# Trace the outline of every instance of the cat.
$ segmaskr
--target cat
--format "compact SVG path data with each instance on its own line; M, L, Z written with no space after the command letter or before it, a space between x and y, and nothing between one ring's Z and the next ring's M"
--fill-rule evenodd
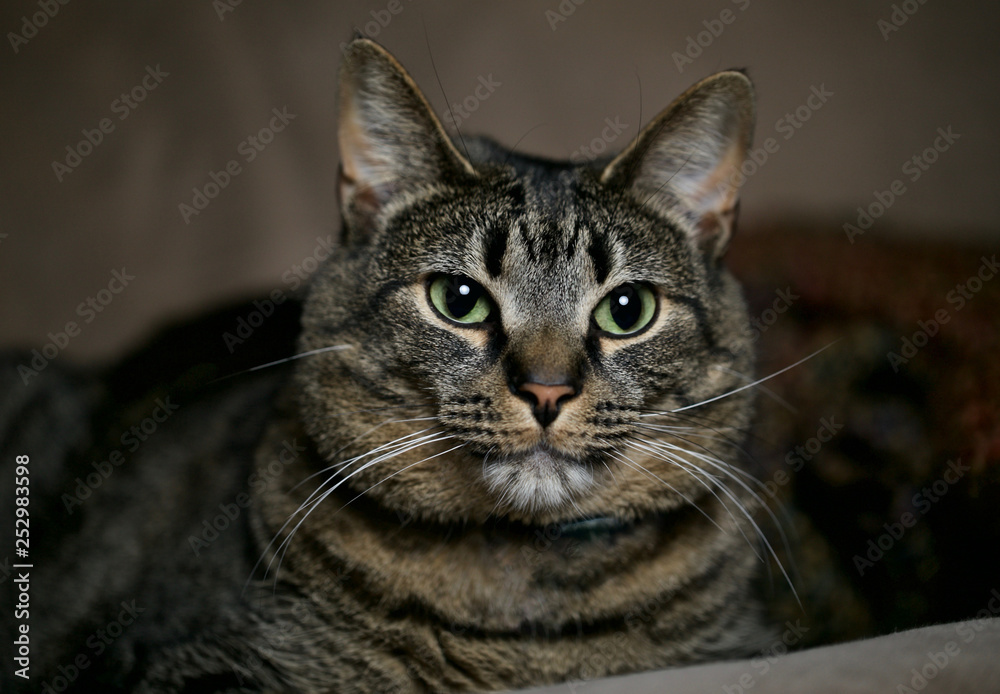
M28 386L5 364L0 430L5 466L22 454L31 477L31 688L47 691L209 692L214 691L389 692L500 690L752 655L775 638L756 590L758 572L774 552L754 519L763 506L739 453L754 410L750 378L754 357L741 290L722 262L736 223L741 164L750 144L755 116L752 82L740 71L725 71L698 82L652 120L620 154L609 160L571 164L518 154L484 138L450 137L407 72L380 45L359 37L345 48L339 95L341 245L314 277L302 306L288 302L271 324L302 323L296 350L273 355L281 363L215 381L220 366L193 361L166 372L146 354L101 378L53 364Z

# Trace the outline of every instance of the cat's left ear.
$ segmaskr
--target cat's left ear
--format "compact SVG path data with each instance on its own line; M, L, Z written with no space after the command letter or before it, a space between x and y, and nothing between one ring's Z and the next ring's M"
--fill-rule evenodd
M740 71L727 71L708 77L687 90L649 124L630 145L605 168L601 176L602 182L616 188L630 188L637 199L666 215L675 216L678 212L688 218L694 240L703 251L717 259L724 253L735 226L739 188L745 178L739 171L750 146L755 117L753 89L749 78Z
M414 81L399 63L383 48L371 40L360 38L351 42L346 48L340 75L339 106L339 139L341 166L339 193L348 234L364 232L384 206L396 196L437 182L475 175L473 167L456 149Z

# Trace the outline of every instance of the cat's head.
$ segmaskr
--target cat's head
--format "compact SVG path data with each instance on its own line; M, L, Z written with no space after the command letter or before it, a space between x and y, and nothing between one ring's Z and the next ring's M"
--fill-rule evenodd
M348 462L339 469L354 493L365 493L388 508L430 519L481 521L492 515L539 523L593 517L627 518L673 508L705 495L733 460L751 413L748 391L680 411L744 385L753 361L741 291L719 262L734 228L740 167L749 146L754 118L752 86L741 72L723 72L697 83L654 119L622 153L610 161L578 165L519 156L485 139L452 141L405 70L379 45L364 39L349 44L341 73L339 138L342 162L340 192L344 223L343 248L317 275L304 312L303 350L342 345L346 348L299 360L298 382L306 427L330 463Z

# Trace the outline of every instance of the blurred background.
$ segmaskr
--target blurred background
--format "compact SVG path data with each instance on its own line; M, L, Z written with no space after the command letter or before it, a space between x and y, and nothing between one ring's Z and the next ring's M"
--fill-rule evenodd
M605 0L479 3L391 0L267 3L234 0L86 3L75 0L10 0L0 8L3 166L0 172L0 345L39 346L74 320L81 328L61 352L73 360L107 360L133 346L163 321L268 288L290 288L281 277L312 255L318 240L338 229L335 88L340 46L357 29L385 44L412 73L439 114L452 105L462 132L489 134L521 151L562 158L617 151L659 110L694 81L723 68L746 67L758 89L757 145L774 140L765 162L754 167L745 187L741 229L745 235L776 222L804 222L802 234L821 228L843 234L843 223L858 224L858 207L867 208L898 179L906 189L853 245L892 235L995 248L1000 237L1000 198L995 191L1000 103L996 80L1000 45L995 38L1000 8L992 3L886 2L809 3L732 0L692 3L609 2ZM231 160L241 169L197 214L183 214L182 204L190 206ZM256 144L246 142L270 126L276 107L295 117ZM124 267L134 278L120 294L97 296ZM938 128L959 135L945 143ZM78 307L92 297L101 308Z
M996 192L1000 115L998 5L982 2L900 1L821 3L746 0L676 3L594 0L475 3L387 0L269 3L235 0L85 3L81 0L9 0L0 7L0 80L3 165L0 177L0 345L41 349L40 362L107 364L149 339L161 325L269 292L295 293L337 233L336 78L342 45L358 30L388 47L414 77L453 132L485 133L523 152L580 161L620 150L657 112L698 79L728 67L746 68L756 84L759 111L755 147L747 166L739 234L727 258L747 290L762 374L771 374L825 347L819 356L765 384L747 462L775 499L793 502L787 526L801 542L793 567L804 608L777 594L774 603L783 620L807 616L813 643L975 616L1000 584L1000 333L1000 284L992 261L1000 246L1000 196ZM248 348L235 353L225 340L257 309L247 306L220 314L192 340L229 372L268 360ZM192 332L160 345L185 370ZM167 383L173 376L125 366L117 380ZM295 311L267 323L271 334L294 332ZM271 339L261 330L246 339L259 346Z

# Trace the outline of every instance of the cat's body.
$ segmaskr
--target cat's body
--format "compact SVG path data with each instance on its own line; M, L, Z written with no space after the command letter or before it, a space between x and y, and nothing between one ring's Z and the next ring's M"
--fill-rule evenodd
M83 655L71 684L83 691L443 691L511 688L753 654L770 636L752 589L761 551L751 519L755 496L737 458L752 412L747 382L753 359L740 290L720 263L736 212L735 174L749 143L753 114L750 83L740 72L721 73L685 93L615 160L588 168L521 157L483 139L452 144L401 67L373 43L357 40L348 51L341 89L343 249L317 273L303 310L300 351L318 351L291 364L192 389L197 370L184 374L188 397L171 402L164 387L100 409L101 385L76 382L53 367L31 386L29 404L8 403L2 441L5 454L30 454L39 530L32 588L42 606L33 622L33 678L50 682ZM155 431L76 505L61 497L109 445L87 440L157 411ZM58 416L53 397L90 424L61 442L45 437ZM90 638L117 620L116 638Z

